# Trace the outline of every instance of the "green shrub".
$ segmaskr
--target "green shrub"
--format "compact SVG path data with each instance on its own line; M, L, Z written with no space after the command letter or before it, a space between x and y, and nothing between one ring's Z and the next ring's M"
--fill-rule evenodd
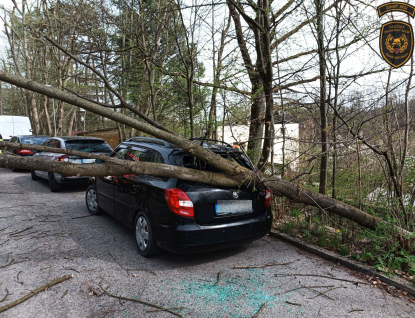
M342 245L344 246L340 246L338 249L339 254L345 256L349 255L350 251L348 246L346 245Z
M285 233L290 234L294 233L297 228L297 224L295 219L290 219L281 224L279 227L280 230Z

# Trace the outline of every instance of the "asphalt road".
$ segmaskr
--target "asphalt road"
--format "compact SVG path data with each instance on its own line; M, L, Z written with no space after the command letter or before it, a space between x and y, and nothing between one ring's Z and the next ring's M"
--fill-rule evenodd
M415 304L404 298L396 298L356 278L340 267L270 237L266 237L246 246L210 253L190 255L177 255L165 252L155 258L146 259L137 254L132 232L107 215L90 216L84 204L85 188L69 187L58 193L51 193L45 181L32 181L28 172L12 172L6 169L0 169L0 308L20 299L56 279L72 274L72 278L42 290L31 298L0 313L1 317L175 317L174 313L157 310L152 306L103 294L103 288L113 295L147 302L170 310L184 317L287 317L414 317ZM256 268L237 268L233 267L261 266L270 265Z

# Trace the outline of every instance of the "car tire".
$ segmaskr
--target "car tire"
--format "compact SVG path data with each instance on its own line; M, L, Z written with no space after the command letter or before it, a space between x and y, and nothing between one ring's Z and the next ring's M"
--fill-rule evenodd
M85 198L86 202L87 210L88 208L89 213L93 215L97 215L102 214L103 210L99 207L97 199L97 195L96 191L95 186L91 185L89 185L87 189Z
M62 189L62 185L57 182L54 176L54 173L50 172L49 171L48 176L49 188L51 192L57 192L61 190Z
M31 178L34 182L35 181L39 180L39 178L36 174L34 170L31 170Z
M141 256L148 257L153 256L160 253L160 248L157 246L150 220L148 216L145 212L141 211L137 214L134 225L134 234L139 253Z

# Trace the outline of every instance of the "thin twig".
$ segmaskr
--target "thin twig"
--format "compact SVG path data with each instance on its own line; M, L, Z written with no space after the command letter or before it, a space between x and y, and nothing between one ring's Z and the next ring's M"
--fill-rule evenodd
M92 217L94 215L85 215L83 216L70 218L73 219L77 219L89 217Z
M73 277L72 273L71 275L67 275L52 281L47 284L32 291L27 295L9 304L2 307L0 307L0 312L3 312L19 304L32 297L38 293L45 290L50 287L57 284L61 283Z
M18 234L31 229L34 227L32 226L30 227L29 227L20 231L8 233L7 234L11 236Z
M317 296L321 295L324 296L329 299L335 301L335 299L319 291L309 287L308 288L306 287L308 289L318 294L317 295ZM299 281L300 285L305 286L305 285L300 282L302 281Z
M287 265L292 263L295 261L289 261L291 262L279 263L273 262L261 265L253 266L234 266L233 269L245 269L258 268L262 268L270 266L285 265Z
M136 302L149 306L159 309L161 309L174 315L179 317L183 317L182 315L171 310L167 308L162 307L148 302L138 299L121 296L118 296L109 292L109 291L102 286L102 284L99 284L100 288L102 289L105 294L111 297L119 299L120 301L123 300L128 300ZM91 287L90 286L90 290L95 294L99 294Z
M0 244L1 245L2 245L8 242L9 240L8 238L5 242L1 243Z
M297 306L302 306L302 304L298 303L297 303L286 301L287 304L289 304Z
M24 285L24 282L20 281L19 280L19 276L22 272L23 271L19 271L16 277L16 280L14 280L22 285Z
M347 288L343 286L339 286L341 287L334 287L322 292L318 292L320 293L312 297L307 298L309 299L313 299L319 296L325 296L329 297L330 296L325 295L329 292L336 289L341 288ZM332 300L335 300L333 297Z
M303 285L303 286L289 290L275 294L274 295L276 296L287 293L301 289L306 288L327 288L334 287L333 285L327 286L307 286Z
M151 310L147 310L146 312L148 313L161 311L165 311L166 309L153 309ZM178 309L184 309L184 307L172 307L167 309L169 309L169 310Z
M63 266L61 267L66 270L70 270L74 271L78 273L81 273L76 269L72 268L68 268Z
M62 296L60 298L61 300L67 295L68 291L67 289Z
M0 229L0 233L1 232L5 230L10 227L12 226L10 224L10 226Z
M219 284L221 272L220 270L217 274L217 279L215 284L213 285L216 286Z
M0 268L4 268L13 264L14 260L13 258L8 264L1 266L0 267Z
M18 235L13 235L13 237L20 237L33 234L37 233L39 231L33 231L35 232L31 232Z
M120 263L116 260L116 256L115 258L108 250L108 253L113 259L121 268L125 270L129 273L131 271L145 271L150 273L154 275L154 276L158 276L157 275L154 271L147 269L136 269L126 268Z
M355 283L370 285L370 284L365 282L357 281L350 280L337 278L323 275L309 274L286 274L278 273L274 275L277 276L294 276L292 277L299 276L303 276L318 277L327 278L335 280L343 281L352 283L357 284Z
M359 311L365 311L362 309L353 309L348 312L349 313Z
M0 302L4 302L9 295L12 295L8 292L10 291L6 288L6 295L4 296L2 300L0 300Z
M267 304L267 302L263 303L261 307L254 316L251 317L254 318L255 318L259 316L262 312L266 306Z

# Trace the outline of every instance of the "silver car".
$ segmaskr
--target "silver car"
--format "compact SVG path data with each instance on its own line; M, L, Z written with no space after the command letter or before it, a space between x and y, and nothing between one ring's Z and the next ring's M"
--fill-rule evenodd
M95 162L95 159L84 158L77 156L70 156L60 153L54 153L52 148L57 148L87 152L91 153L108 155L112 153L112 149L104 140L100 138L81 136L70 136L66 137L51 137L44 142L42 146L51 147L50 151L37 152L34 157L50 160L69 162L73 164L90 164ZM69 183L87 183L89 178L88 176L69 176L64 178L58 173L36 170L32 170L31 173L32 180L37 180L40 178L47 180L49 184L50 191L55 192L60 191L62 187L62 184Z

